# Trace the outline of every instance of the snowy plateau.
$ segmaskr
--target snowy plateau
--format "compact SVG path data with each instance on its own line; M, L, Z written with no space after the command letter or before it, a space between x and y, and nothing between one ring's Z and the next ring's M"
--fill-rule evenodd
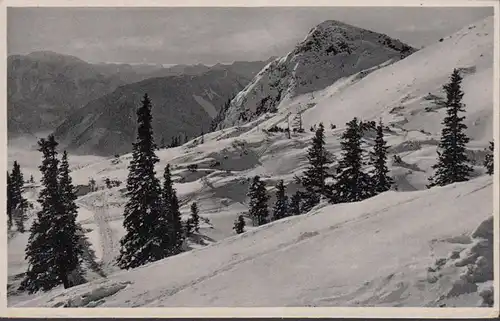
M16 291L27 265L23 254L30 233L11 233L8 240L8 307L363 307L478 307L493 295L493 176L486 175L482 164L489 141L493 140L493 17L489 17L417 51L411 48L401 51L403 44L396 42L390 47L375 46L378 34L330 22L321 23L289 54L270 63L233 100L219 129L205 135L203 144L198 137L179 147L159 150L156 171L159 177L167 163L171 165L182 213L188 217L190 204L196 200L202 218L208 219L201 227L198 237L188 241L189 251L128 271L119 270L113 263L119 252L119 241L123 234L124 186L104 188L106 178L126 182L130 153L117 157L69 156L74 185L86 185L92 177L101 189L78 197L79 217L106 277L88 270L88 283L65 290L61 286L48 292L29 295ZM325 126L326 148L337 158L340 152L340 135L353 116L368 121L382 119L389 129L384 136L390 146L389 166L398 188L361 202L331 205L323 201L307 214L287 218L256 228L249 226L244 234L234 235L233 221L248 209L247 191L252 177L259 174L273 196L277 181L284 180L289 196L298 189L293 176L300 175L307 165L306 153L313 135L309 128L322 122ZM474 178L467 182L426 189L427 179L433 172L444 112L437 102L445 97L442 86L447 83L454 67L462 72L469 158L475 161ZM343 59L329 60L332 65L323 65L322 58L307 48L314 34L328 35L318 43L321 48L346 36L358 45L357 60L346 60L345 70L334 69ZM28 177L32 173L39 182L40 153L26 148L28 142L19 140L9 146L9 165L17 159ZM292 133L290 140L285 133L266 131L273 126L285 128L300 112L305 133ZM35 206L30 215L35 218L39 185L27 186L26 196ZM239 115L252 113L263 99L276 104L264 106L265 112L242 121ZM399 156L402 161L394 164L393 155ZM374 138L367 136L366 141L369 146Z

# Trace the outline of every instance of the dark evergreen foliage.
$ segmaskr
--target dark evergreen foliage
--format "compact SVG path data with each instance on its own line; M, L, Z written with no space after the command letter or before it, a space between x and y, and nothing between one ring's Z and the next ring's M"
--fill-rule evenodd
M486 173L489 175L492 175L494 171L494 143L491 141L490 141L488 149L488 153L486 155L483 163L486 169Z
M238 234L240 234L244 232L244 229L246 225L246 223L244 219L243 215L239 215L237 219L234 223L233 230Z
M298 191L292 195L289 208L290 215L298 215L302 214L302 193L299 191Z
M392 178L388 175L389 171L387 164L387 149L386 142L384 139L384 128L381 120L376 128L376 132L375 145L373 150L370 154L371 158L371 164L374 168L371 174L374 185L374 193L376 194L384 192L390 189L394 182Z
M11 210L12 218L16 227L18 232L24 233L25 231L24 224L27 218L26 212L28 208L28 204L27 200L23 197L24 189L24 179L19 163L16 161L14 161L13 168L11 174L10 180L11 186Z
M156 146L153 139L151 108L151 101L145 93L141 106L137 111L138 132L136 141L133 145L132 160L128 166L129 170L126 195L128 200L125 206L123 223L126 233L120 242L121 246L120 253L117 262L120 268L125 269L132 268L167 257L168 251L168 224L162 202L160 181L155 176L154 166L159 160L155 153Z
M319 203L320 199L322 195L330 199L332 195L331 187L326 184L325 180L331 176L328 172L329 167L328 166L331 162L329 155L325 147L324 125L320 123L316 131L315 136L312 140L312 144L308 151L307 157L309 162L309 165L300 181L305 190L302 194L303 206L306 212Z
M48 140L42 139L38 142L39 148L43 155L43 161L39 168L42 174L42 181L43 188L40 193L38 200L42 208L37 214L37 218L31 226L30 235L26 249L26 258L30 264L20 288L32 293L42 290L46 291L62 283L66 289L71 286L70 274L79 268L79 248L76 243L77 239L75 231L75 209L69 205L74 197L69 194L73 192L68 190L71 186L67 163L67 159L63 159L62 167L60 172L56 148L58 144L55 140L53 135L49 135Z
M13 204L12 206L13 201L12 197L13 195L11 179L11 175L7 170L7 196L6 200L7 206L7 212L6 210L7 216L7 222L8 230L11 230L13 223L13 212L12 214L13 208Z
M268 205L267 203L269 199L265 185L264 181L261 181L259 176L255 176L252 182L247 195L250 199L249 204L249 214L252 220L254 226L259 226L268 223L268 218L269 214L268 209Z
M78 207L75 202L77 198L70 174L67 151L64 151L59 169L59 200L62 207L60 216L53 218L55 226L60 229L56 237L57 241L57 252L61 253L60 258L60 264L65 265L64 272L68 277L70 273L77 272L81 272L80 268L82 261L84 241L79 239L85 236L80 233L80 228L77 224ZM69 286L72 280L67 280Z
M440 142L438 148L438 162L432 168L436 170L433 176L429 178L429 188L436 186L444 186L452 183L461 182L469 180L473 169L468 163L465 147L469 140L465 133L467 126L463 123L465 116L459 116L459 112L464 112L464 106L461 102L464 94L461 89L462 77L456 68L452 74L449 83L443 86L444 90L446 91L447 99L445 103L447 115L442 122L444 126L442 130Z
M199 231L199 223L200 219L198 207L196 202L193 202L190 209L191 209L191 216L190 218L192 222L193 226L193 230L198 233Z
M353 202L360 201L373 196L373 183L371 177L362 171L365 164L363 160L363 151L361 147L361 141L363 132L357 118L355 118L346 124L347 128L341 138L341 146L342 154L338 165L336 179L334 186L334 193L332 201L336 203Z
M276 202L274 206L273 213L273 218L274 220L278 220L283 218L289 215L288 210L288 197L287 197L285 188L283 180L280 180L277 185L276 188L277 188L276 193Z
M184 241L184 236L178 200L175 189L173 187L173 182L171 178L170 165L167 165L164 171L164 180L162 192L162 198L167 217L167 221L169 241L168 250L170 255L175 255L182 252L182 245Z

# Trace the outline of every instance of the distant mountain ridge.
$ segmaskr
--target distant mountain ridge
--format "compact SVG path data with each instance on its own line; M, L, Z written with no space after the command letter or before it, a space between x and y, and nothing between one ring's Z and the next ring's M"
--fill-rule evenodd
M8 57L8 132L10 137L53 130L63 122L71 113L98 98L112 92L120 86L144 80L149 78L188 75L200 75L211 70L230 70L243 77L251 79L267 62L237 62L227 65L220 64L211 67L200 64L196 65L176 65L166 68L159 65L104 64L106 63L93 64L76 57L48 51L39 51L24 55L12 55Z
M130 152L136 135L136 111L144 94L148 94L152 101L153 126L156 142L159 146L162 140L168 145L173 137L190 138L198 136L203 132L208 132L211 123L224 103L242 89L252 79L230 70L215 68L199 75L186 75L152 78L135 83L122 86L110 93L90 102L70 115L54 132L55 136L69 150L76 154L90 154L106 156ZM255 72L261 69L261 64Z

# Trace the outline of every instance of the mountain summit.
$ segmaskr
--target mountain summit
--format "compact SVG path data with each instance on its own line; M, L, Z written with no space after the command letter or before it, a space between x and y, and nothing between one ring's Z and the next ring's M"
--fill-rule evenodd
M403 59L417 50L399 41L385 35L332 20L328 20L318 25L309 32L305 39L301 42L288 54L269 63L252 81L249 85L234 98L226 113L223 122L218 126L222 128L229 127L249 120L263 113L275 111L283 100L307 93L323 89L331 85L337 80L374 67L384 63L388 64Z

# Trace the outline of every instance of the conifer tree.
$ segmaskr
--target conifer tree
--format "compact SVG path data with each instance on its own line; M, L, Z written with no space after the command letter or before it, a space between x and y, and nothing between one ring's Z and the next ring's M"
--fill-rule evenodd
M12 216L17 229L21 233L25 232L24 223L27 218L26 213L28 206L28 201L23 197L24 189L24 184L25 184L22 172L19 163L16 161L14 161L10 182L11 182L11 204Z
M486 173L489 175L492 175L494 171L494 144L491 140L489 143L488 152L486 155L483 163L486 169Z
M370 176L362 171L364 163L363 158L363 152L361 146L362 132L360 122L355 118L347 123L347 128L341 138L341 146L342 154L338 164L336 180L334 187L335 194L332 201L338 203L361 201L369 197L373 196L373 183Z
M193 226L193 230L198 233L199 231L199 222L200 220L198 207L196 202L193 202L190 209L191 209L191 216L190 218Z
M325 144L324 127L322 123L320 123L316 131L315 136L312 140L312 144L308 151L308 156L309 166L300 180L305 190L303 193L304 208L305 212L309 210L313 207L318 204L322 195L328 198L331 198L331 188L326 184L325 180L330 176L328 172L328 167L327 165L331 163L328 153L324 146Z
M387 148L385 139L384 141L383 125L381 119L376 129L376 134L374 150L370 153L371 159L371 164L374 168L371 174L374 185L374 194L378 194L386 191L390 189L393 183L393 179L389 176L388 177L389 170L387 166Z
M58 143L55 141L54 136L50 135L47 140L41 139L38 143L40 152L42 152L43 160L39 168L42 174L41 182L43 187L39 195L38 201L41 205L41 209L37 214L37 216L30 229L30 235L26 249L26 259L29 263L28 269L22 282L21 287L31 293L41 290L46 291L62 283L65 287L69 286L68 271L72 267L63 261L64 257L58 238L61 232L64 227L58 226L60 222L59 217L63 215L63 206L61 201L58 174L58 168L59 162L56 149Z
M12 195L12 189L11 176L9 172L7 170L7 197L6 201L7 205L7 222L8 230L11 230L13 224L12 211L12 202L13 204Z
M35 181L33 175L31 175L30 178L29 182L33 184L34 182L35 184Z
M174 255L179 254L182 250L182 245L184 240L183 235L183 229L178 201L171 177L170 169L170 165L167 164L164 171L164 180L162 192L162 198L167 217L167 221L169 241L168 247L169 255Z
M303 212L301 211L302 205L302 193L299 191L298 191L292 195L290 203L289 210L291 215L299 215Z
M237 219L234 223L233 230L238 234L240 234L244 232L244 229L246 225L243 215L239 215Z
M64 150L59 169L59 200L61 203L61 215L54 219L54 223L59 229L57 247L57 253L61 253L59 259L61 264L65 265L65 274L68 275L74 271L81 272L80 266L81 266L83 254L83 244L80 238L85 236L81 234L80 228L76 221L78 213L78 208L75 202L77 198L70 174L67 152ZM68 284L69 287L69 280L67 280Z
M167 257L168 243L168 226L166 216L161 197L161 189L160 182L156 177L154 167L159 160L155 153L156 146L153 137L151 107L151 101L146 93L137 112L138 129L136 141L133 145L132 160L128 166L129 170L126 195L128 200L125 206L123 223L126 233L120 242L121 246L120 253L117 262L119 267L123 269L129 269Z
M255 176L250 187L247 195L250 199L249 204L249 214L252 219L254 226L259 226L268 223L268 218L269 214L268 209L268 205L267 203L269 198L267 192L264 182L260 180L260 176Z
M462 77L456 68L450 78L450 82L442 87L446 90L447 99L445 103L447 115L442 122L444 126L442 130L440 142L438 148L438 162L432 168L436 170L433 176L429 178L429 188L436 186L444 186L452 183L461 182L469 180L473 167L467 164L468 159L466 154L465 145L470 141L464 132L468 127L463 123L465 116L459 116L459 112L464 112L464 106L461 102L464 94L461 88Z
M288 198L286 194L285 188L283 180L280 180L277 185L276 188L277 188L276 195L276 202L273 211L273 218L274 220L278 220L283 218L289 215L288 212Z

